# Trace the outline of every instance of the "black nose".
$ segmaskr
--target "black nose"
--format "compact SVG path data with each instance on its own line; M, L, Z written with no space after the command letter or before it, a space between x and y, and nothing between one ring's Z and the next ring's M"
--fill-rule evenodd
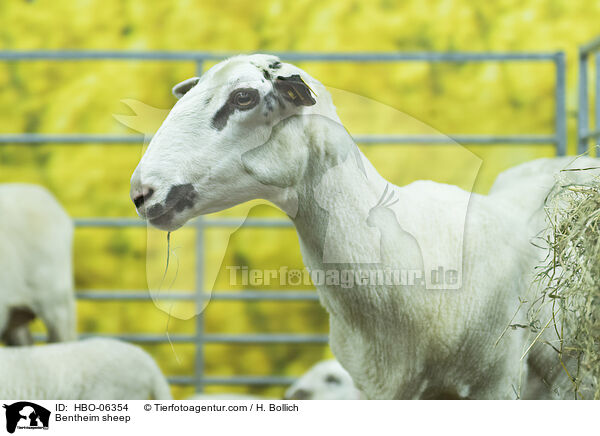
M309 391L304 389L299 389L295 391L289 397L288 399L295 400L306 400L311 398L313 394Z
M141 192L139 192L135 193L132 197L132 199L136 208L140 208L149 198L151 198L154 192L154 189L148 187L144 187Z

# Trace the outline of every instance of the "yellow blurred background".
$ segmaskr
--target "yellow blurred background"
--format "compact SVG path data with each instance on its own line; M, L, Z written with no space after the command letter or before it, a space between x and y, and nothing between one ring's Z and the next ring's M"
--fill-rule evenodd
M599 34L600 3L580 0L502 0L487 2L470 0L344 1L320 0L192 1L92 0L9 0L0 2L0 50L96 50L258 52L532 51L543 52L566 51L568 68L567 105L569 150L575 150L576 107L576 48ZM554 134L555 69L551 62L403 63L302 62L298 65L330 88L344 124L352 134L379 133L410 133L407 126L448 134ZM35 61L0 61L0 133L138 133L115 120L114 114L133 114L121 101L128 98L166 110L176 102L169 91L174 84L196 74L194 62L122 61ZM34 182L48 187L73 217L136 217L129 198L129 179L141 155L142 145L54 145L9 144L0 146L0 182ZM452 183L485 194L500 171L520 162L554 154L553 146L476 145L463 147L411 145L374 145L362 148L384 177L400 186L420 178ZM147 229L78 229L75 241L76 289L106 290L147 289ZM317 302L210 302L204 314L207 333L328 333L327 315ZM218 273L216 283L204 283L210 289L243 291L241 286L231 286L226 265L241 265L259 269L302 268L302 262L294 229L240 229L232 236L222 264L214 251L227 232L218 229L206 231L206 268ZM206 375L298 375L312 363L331 355L326 345L213 345L205 346ZM194 320L169 319L151 303L80 301L79 306L79 332L118 333L194 333ZM190 344L145 345L167 375L191 375L194 365L194 347ZM172 242L181 271L172 289L194 289L194 231L187 229L174 232ZM209 386L207 392L238 391L281 397L281 386ZM251 209L251 216L284 217L272 207L261 205ZM193 388L173 387L174 396L181 399L192 394ZM237 216L241 209L234 209L219 215ZM166 240L155 249L166 253Z

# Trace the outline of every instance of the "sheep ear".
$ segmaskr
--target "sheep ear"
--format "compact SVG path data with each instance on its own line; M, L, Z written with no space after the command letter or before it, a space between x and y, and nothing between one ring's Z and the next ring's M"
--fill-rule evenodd
M199 82L200 78L198 77L194 77L179 83L172 88L172 94L178 99L182 97Z
M298 117L291 117L279 123L274 129L267 142L242 154L242 164L247 172L262 184L285 188L295 185L304 173L308 158L306 147L298 147L294 137L290 139L290 135L301 134L292 124L299 122Z
M313 106L316 102L312 95L314 93L298 73L287 77L278 76L273 84L275 88L284 99L293 103L297 106Z

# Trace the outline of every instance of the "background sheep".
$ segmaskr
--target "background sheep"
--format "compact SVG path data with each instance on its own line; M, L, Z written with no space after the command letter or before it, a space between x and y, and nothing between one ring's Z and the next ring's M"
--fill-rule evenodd
M351 377L336 359L331 359L319 362L314 365L286 390L284 397L285 400L350 400L363 399L362 393L355 387ZM191 400L273 400L268 398L242 394L197 394L187 399Z
M289 387L285 394L284 399L297 400L355 400L364 398L362 393L356 388L352 379L348 373L337 360L333 359L319 362L310 368L302 377Z
M5 184L0 186L0 265L0 333L4 342L9 345L32 344L28 323L36 317L41 318L47 330L49 342L74 340L76 336L75 300L73 291L72 250L73 225L71 219L48 191L39 186L22 184Z
M75 342L27 347L0 348L0 399L15 399L24 398L42 400L100 400L171 399L171 395L169 385L154 360L141 348L118 340L96 338Z

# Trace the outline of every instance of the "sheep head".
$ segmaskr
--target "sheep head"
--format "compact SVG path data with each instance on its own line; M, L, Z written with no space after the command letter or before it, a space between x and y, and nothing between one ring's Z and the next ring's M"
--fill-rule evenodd
M285 392L284 399L301 400L355 400L363 398L363 394L356 387L350 375L337 360L332 359L319 362L312 367Z
M317 114L339 122L329 94L321 84L299 68L279 61L275 56L257 54L234 57L215 65L199 78L188 79L172 88L178 100L151 141L132 177L131 184L131 195L139 215L158 228L170 231L176 229L195 216L219 211L256 198L266 199L286 210L286 189L293 183L298 172L307 159L307 153L298 139L307 127L308 122L295 122L293 127L277 134L277 144L270 147L271 154L247 154L273 139L275 128L285 120L301 116Z

